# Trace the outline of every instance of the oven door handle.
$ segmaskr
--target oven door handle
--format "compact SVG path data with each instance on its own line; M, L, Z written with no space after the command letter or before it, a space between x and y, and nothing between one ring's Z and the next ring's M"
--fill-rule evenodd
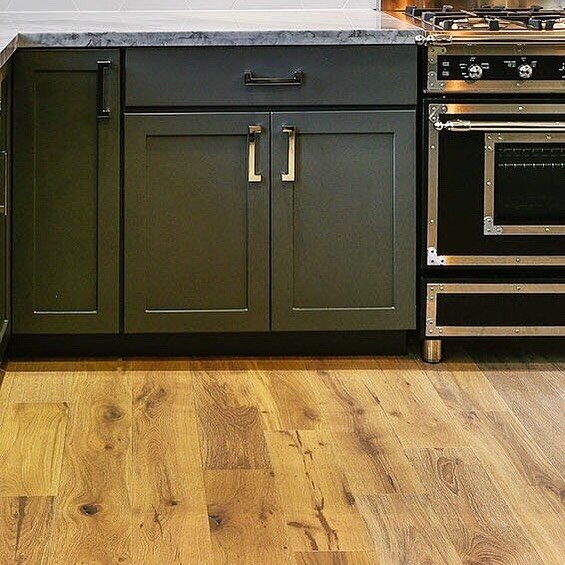
M470 131L489 132L565 132L565 122L530 122L494 121L490 122L463 120L451 120L443 122L438 120L433 123L434 128L438 131L466 132Z

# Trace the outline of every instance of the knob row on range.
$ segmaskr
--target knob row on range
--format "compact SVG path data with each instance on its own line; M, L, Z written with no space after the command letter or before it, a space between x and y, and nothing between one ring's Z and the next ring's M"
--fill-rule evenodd
M480 80L483 76L483 68L479 65L475 64L468 67L468 77L473 80ZM524 79L528 79L532 77L533 73L533 69L531 65L527 64L523 64L518 67L518 74L519 78Z

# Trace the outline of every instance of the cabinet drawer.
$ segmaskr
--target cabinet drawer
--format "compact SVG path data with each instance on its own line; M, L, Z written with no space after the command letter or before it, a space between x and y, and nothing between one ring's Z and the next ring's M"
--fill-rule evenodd
M426 307L426 337L475 336L493 337L498 336L565 336L565 281L546 283L513 281L501 283L478 283L474 282L456 283L428 283L426 290L427 294Z
M290 105L410 105L416 104L417 70L417 54L415 45L377 45L375 46L257 47L135 48L126 50L126 104L131 107L158 107Z

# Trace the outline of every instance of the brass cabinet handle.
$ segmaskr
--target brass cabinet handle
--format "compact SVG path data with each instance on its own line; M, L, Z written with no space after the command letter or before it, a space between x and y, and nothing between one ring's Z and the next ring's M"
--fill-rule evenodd
M283 133L288 134L288 173L282 173L282 182L295 182L296 178L296 126L284 126L282 129Z
M262 127L258 125L251 125L248 129L248 183L258 183L262 182L262 175L256 172L257 162L257 138L256 136L262 133Z

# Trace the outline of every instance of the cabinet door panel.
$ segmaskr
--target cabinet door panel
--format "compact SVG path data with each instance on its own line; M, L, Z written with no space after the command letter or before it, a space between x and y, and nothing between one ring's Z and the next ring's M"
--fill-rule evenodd
M146 332L250 331L268 329L268 220L269 198L269 114L229 114L126 115L126 331L133 333ZM263 131L256 135L257 150L256 171L263 175L262 182L248 183L249 138L248 130L251 125L260 125Z
M272 226L272 324L274 330L372 330L413 328L415 321L415 175L414 140L415 117L413 111L371 111L367 112L316 112L275 114L273 118ZM282 130L290 125L296 128L296 181L284 183L280 175L289 168L289 135Z
M119 331L119 234L120 162L119 51L75 51L18 53L16 71L14 233L15 329L17 333L113 333ZM98 119L97 96L99 87L98 64L102 60L111 60L112 68L104 74L104 104L112 110L108 119Z

